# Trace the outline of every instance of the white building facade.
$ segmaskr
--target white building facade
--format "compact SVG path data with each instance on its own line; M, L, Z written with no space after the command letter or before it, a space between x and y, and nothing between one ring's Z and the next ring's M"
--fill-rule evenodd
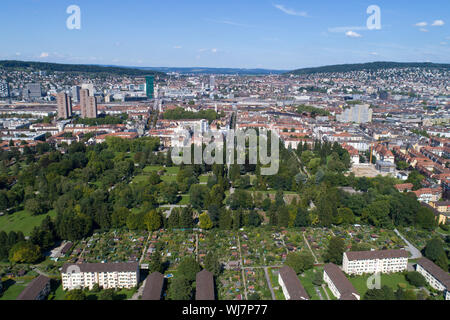
M401 272L407 270L407 266L409 254L406 250L383 250L379 251L371 251L349 252L345 252L343 255L343 271L347 274L354 274L359 275L377 273L392 273Z
M88 263L84 264L67 264L63 266L62 273L62 282L63 290L70 290L87 288L92 289L95 284L104 289L108 289L125 288L129 289L137 286L139 282L139 267L138 263Z

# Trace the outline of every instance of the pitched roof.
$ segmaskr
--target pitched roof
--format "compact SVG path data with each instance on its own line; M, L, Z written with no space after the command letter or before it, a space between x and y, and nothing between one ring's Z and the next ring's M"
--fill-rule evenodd
M17 298L16 300L36 300L36 299L41 292L47 285L50 281L50 278L46 277L47 276L40 275L31 282L21 293Z
M93 263L71 264L64 264L62 269L62 273L66 273L69 266L73 266L79 268L81 272L137 272L139 268L139 263L131 263Z
M324 270L333 283L334 285L341 295L340 300L357 300L355 294L359 296L357 291L338 266L332 263L324 265Z
M352 251L343 253L347 256L347 257L349 261L358 260L369 260L376 259L399 258L409 258L410 255L408 251L400 249L401 250L389 250L367 251Z
M308 300L309 297L306 291L302 285L294 270L288 266L284 266L278 271L288 292L291 300Z
M215 300L214 283L214 281L213 274L205 269L196 274L196 300Z
M423 257L418 260L417 264L419 265L432 275L435 278L444 285L447 289L448 290L450 290L450 275L431 261L428 259Z
M161 273L157 272L153 272L155 273L150 274L147 278L145 286L143 290L142 300L161 300L161 298L164 282L164 277Z

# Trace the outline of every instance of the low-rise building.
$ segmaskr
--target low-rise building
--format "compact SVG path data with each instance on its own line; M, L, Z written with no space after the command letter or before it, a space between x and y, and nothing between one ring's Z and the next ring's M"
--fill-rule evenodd
M154 272L148 276L146 280L145 286L143 290L142 300L161 300L163 290L164 282L164 275L158 272Z
M329 263L324 266L324 271L323 278L326 283L335 297L340 300L360 300L360 296L354 287L339 267L333 263Z
M439 291L443 291L445 296L445 300L450 300L450 275L428 259L423 257L418 260L416 267L416 271L423 275L429 285L433 288Z
M63 290L83 289L86 288L92 289L95 284L97 284L104 289L128 288L129 289L137 286L139 282L139 263L83 263L81 264L65 264L62 269L62 282Z
M47 297L50 292L51 288L51 279L45 276L40 275L31 282L21 293L16 300L43 300Z
M196 278L196 295L195 299L198 300L204 300L202 301L211 300L215 300L214 278L213 274L205 269L197 273Z
M294 270L288 266L283 266L279 271L278 281L280 285L285 296L286 300L309 300L309 297L306 291L302 285Z
M376 273L390 273L401 272L407 270L408 257L410 256L409 252L405 250L381 250L377 251L363 251L345 252L343 255L343 271L347 274L359 274L357 275Z

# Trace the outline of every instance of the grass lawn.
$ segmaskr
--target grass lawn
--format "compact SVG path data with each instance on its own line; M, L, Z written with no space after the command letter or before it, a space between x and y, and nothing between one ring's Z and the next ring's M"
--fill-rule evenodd
M210 175L200 175L199 178L199 182L202 183L207 183L209 176Z
M392 274L381 274L381 286L386 285L390 287L395 291L399 288L398 285L400 283L404 283L407 289L413 289L416 287L411 286L407 281L405 277L402 273L396 273ZM348 276L349 281L352 283L362 298L363 298L368 289L367 286L367 279L372 275L365 275L363 276L352 277Z
M308 270L301 275L299 277L301 283L307 292L311 300L320 300L320 298L314 288L315 286L312 282L314 279L315 274L314 271L318 272L322 274L323 270L322 268L316 268ZM322 296L326 301L326 296L323 291L319 286L320 293L321 291Z
M3 284L6 289L3 293L3 294L0 298L0 300L15 300L31 281L32 280L17 280L17 282L11 279L9 279L5 281L4 280ZM18 283L21 282L23 283Z
M190 196L189 194L180 195L182 196L182 197L181 201L177 204L180 205L186 205L190 204Z
M54 295L54 299L52 300L65 300L65 293L62 288L62 285L60 284L57 289L56 288Z
M278 282L278 277L273 273L274 269L272 268L268 268L269 278L271 282L271 284L275 294L276 300L286 300L283 292Z
M25 236L29 236L35 226L39 226L44 219L48 215L53 218L57 217L56 216L56 212L52 210L47 214L43 215L33 216L26 210L22 210L14 213L10 215L5 215L0 217L0 231L6 231L4 232L15 231L22 231Z
M161 180L168 183L172 182L176 182L176 180L177 176L175 175L168 175L166 174L161 177Z

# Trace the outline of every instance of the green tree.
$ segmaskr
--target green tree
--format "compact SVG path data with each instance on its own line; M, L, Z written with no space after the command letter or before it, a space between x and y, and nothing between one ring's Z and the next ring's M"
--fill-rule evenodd
M313 266L314 262L313 257L308 253L304 252L302 253L289 253L286 258L285 265L289 266L298 274L300 274L307 270L311 269Z
M406 280L412 285L419 288L420 287L425 287L427 283L425 278L418 272L416 271L412 271L414 272L408 272L406 275Z
M154 231L158 230L161 226L161 215L155 210L153 210L146 214L146 215L144 219L144 222L147 227L148 231Z
M190 284L189 280L182 276L176 276L171 282L168 291L168 298L171 300L181 301L184 300L191 300L192 296L192 288Z
M438 238L434 238L427 242L427 243L424 250L424 255L445 271L449 270L448 269L448 259L446 254L445 251L442 240Z
M345 243L343 239L339 237L332 237L329 242L326 253L325 252L324 258L326 262L331 262L341 266L342 263L343 255L345 248Z
M66 292L65 296L65 300L78 300L76 301L86 300L86 296L84 292L80 289L76 289L74 290L73 290Z
M205 257L204 264L205 269L217 276L220 274L221 270L221 265L215 252L211 252L211 251L207 253Z
M200 214L199 219L199 226L201 229L208 230L212 228L213 226L213 224L207 212L203 212L205 213Z
M35 263L39 261L42 257L42 255L39 246L33 244L27 241L23 241L16 244L12 247L9 253L9 260L14 263Z
M178 271L181 276L185 278L189 281L195 281L196 277L196 274L201 271L201 268L197 261L192 257L185 257L181 262L178 268Z

